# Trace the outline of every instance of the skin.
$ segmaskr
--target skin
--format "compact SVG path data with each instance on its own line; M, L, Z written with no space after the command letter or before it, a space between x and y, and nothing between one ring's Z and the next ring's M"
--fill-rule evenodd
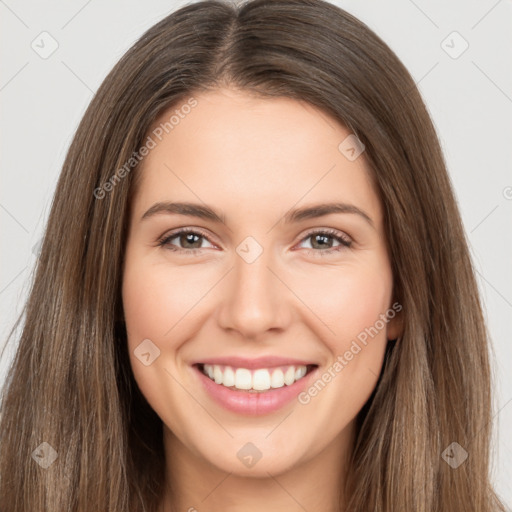
M351 132L314 106L287 98L258 99L246 92L223 89L194 95L198 103L144 158L141 182L133 201L123 272L123 299L131 365L139 388L163 422L168 483L174 487L162 500L160 512L172 510L261 511L342 510L340 489L347 470L346 460L354 443L356 416L372 393L381 370L387 340L400 336L400 314L387 323L309 403L302 404L295 400L274 413L252 418L223 409L206 394L190 364L202 358L235 355L251 358L269 355L287 356L317 362L319 378L347 351L360 332L371 326L392 307L393 278L384 234L382 208L362 156L351 162L337 147ZM184 201L209 205L226 216L225 224L183 215L163 213L141 220L142 215L158 201ZM285 225L282 217L293 208L328 202L347 202L365 211L374 225L355 213L337 213ZM157 245L159 239L180 227L200 228L209 238L174 237L168 245L202 252L198 254L179 253ZM235 250L250 235L264 250L250 265ZM160 349L160 355L146 367L133 352L147 338ZM245 467L236 454L249 441L263 454L253 467ZM351 247L343 247L335 238L319 239L311 233L330 228L351 240ZM154 123L168 119L176 106Z

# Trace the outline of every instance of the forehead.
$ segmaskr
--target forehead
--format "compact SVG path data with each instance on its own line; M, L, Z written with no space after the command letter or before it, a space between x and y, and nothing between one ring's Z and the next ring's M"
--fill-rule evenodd
M142 178L136 199L140 209L150 201L167 200L203 200L228 212L230 208L258 213L273 207L281 213L299 202L346 201L363 205L379 217L379 204L363 155L351 162L338 147L352 132L326 113L307 103L288 98L259 98L244 92L223 89L193 95L194 104L188 98L164 112L151 128L149 135L155 142L155 146L144 159L139 170Z

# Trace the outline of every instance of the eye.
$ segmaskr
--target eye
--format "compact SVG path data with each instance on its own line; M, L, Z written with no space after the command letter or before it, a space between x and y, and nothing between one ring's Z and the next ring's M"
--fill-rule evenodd
M301 243L308 240L314 240L311 244L312 249L307 250L306 252L315 256L323 256L332 254L351 247L352 241L347 235L332 229L325 229L323 230L310 231L301 241ZM336 247L332 247L332 242L328 242L329 239L333 239L341 244ZM313 250L319 248L321 250Z
M208 240L208 237L203 232L189 228L183 228L164 237L158 241L158 246L167 248L168 250L175 251L187 254L199 254L203 252L200 247L202 238ZM170 241L176 238L179 238L179 243L185 245L185 248L175 247Z
M188 228L183 228L161 238L158 242L158 246L167 248L168 250L175 251L187 254L193 254L197 255L202 254L201 239L209 240L206 234L199 230ZM301 242L311 239L313 240L312 249L306 251L307 253L322 256L325 254L331 254L350 247L352 242L347 236L340 232L330 229L311 231L306 236L302 238ZM178 237L179 244L184 244L185 248L177 247L170 242ZM333 248L331 243L325 241L329 239L333 239L341 244Z

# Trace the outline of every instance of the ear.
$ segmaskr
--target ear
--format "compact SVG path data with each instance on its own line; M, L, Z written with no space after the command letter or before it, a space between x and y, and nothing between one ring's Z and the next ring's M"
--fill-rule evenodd
M401 304L396 300L389 309L387 314L388 320L386 330L386 335L388 340L395 340L402 337L404 328L404 315L402 310L403 308Z

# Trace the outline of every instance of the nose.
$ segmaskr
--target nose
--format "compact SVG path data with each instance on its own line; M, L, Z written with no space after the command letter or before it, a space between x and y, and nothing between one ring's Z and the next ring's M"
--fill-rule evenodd
M265 336L267 332L272 330L279 331L286 329L292 316L290 298L294 295L286 286L283 279L276 270L269 250L264 250L253 262L237 254L234 259L234 267L227 277L223 291L225 299L221 304L218 319L220 326L225 330L238 332L245 339L257 340Z

